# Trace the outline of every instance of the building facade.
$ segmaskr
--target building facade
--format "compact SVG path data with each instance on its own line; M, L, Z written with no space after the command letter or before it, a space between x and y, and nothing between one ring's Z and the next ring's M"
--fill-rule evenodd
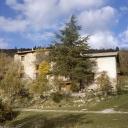
M103 53L95 53L89 54L90 59L94 59L96 63L96 71L95 69L94 74L95 78L104 71L105 72L106 72L109 77L111 81L111 82L116 84L117 82L117 66L118 56L118 52L105 52ZM33 50L29 51L27 51L17 52L14 57L15 61L19 61L21 64L21 77L28 78L28 79L32 79L32 80L36 78L38 74L38 66L36 62L37 60L37 51ZM48 50L47 49L44 53L48 54ZM95 85L95 81L93 85L94 87Z
M14 60L20 62L21 66L21 76L22 78L31 79L35 79L36 77L36 72L37 74L36 67L36 51L34 50L30 51L27 51L17 52L14 57Z
M118 56L118 52L105 52L103 53L96 53L90 54L90 58L95 60L96 64L95 76L95 80L102 72L106 72L106 73L109 77L114 89L116 89L117 82L118 68L119 61ZM92 85L95 89L96 85L95 81L93 85Z

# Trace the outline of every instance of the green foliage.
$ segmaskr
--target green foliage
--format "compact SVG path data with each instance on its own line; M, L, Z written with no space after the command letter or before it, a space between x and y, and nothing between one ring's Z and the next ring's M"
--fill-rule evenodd
M16 117L18 113L17 112L13 112L11 107L7 104L3 103L1 99L0 102L0 123L3 123L8 120L11 120Z
M78 83L74 81L71 83L71 90L74 92L78 92L80 88Z
M57 103L58 103L63 99L63 95L59 92L56 92L52 94L52 100Z
M38 75L38 76L32 83L32 85L30 85L29 89L31 93L38 95L42 95L43 93L44 92L49 90L48 81L48 79L47 79L50 68L50 64L48 63L46 58L48 55L48 54L47 50L43 49L44 50L38 50L37 53L37 62L35 63L39 64Z
M3 80L1 82L2 86L1 84L1 87L7 94L12 95L14 92L14 94L19 92L19 91L21 88L21 83L18 72L18 68L16 64L12 63L11 65L10 63L10 67L6 73Z
M108 96L110 97L99 102L94 101L88 105L88 110L93 111L101 111L107 109L112 108L116 111L126 111L124 112L128 111L128 99L127 101L128 97L128 93L126 94L112 96Z
M12 58L6 54L4 53L0 53L0 80L2 80L3 79L5 74L10 66L11 61L12 63Z
M128 93L128 76L126 75L121 75L123 76L118 76L118 80L117 89L117 93L120 94Z
M76 24L76 20L74 16L72 16L69 22L70 23L67 23L64 29L59 32L61 33L57 35L57 40L53 46L49 56L50 60L50 61L55 62L55 65L53 66L53 70L52 70L54 75L63 76L70 79L71 81L75 81L78 83L80 83L80 89L82 85L83 87L83 81L87 79L87 74L92 72L92 69L95 63L88 58L87 53L89 47L87 43L88 37L82 38L80 40L79 32L80 28L81 27Z
M120 69L119 70L121 74L128 75L128 67L127 69L128 65L128 51L123 50L119 52L119 62L120 66L119 64Z
M1 63L4 63L3 68L3 70L4 74L3 72L2 77L0 81L0 90L1 96L5 98L6 97L8 101L8 102L12 103L16 97L18 93L21 89L22 87L22 83L20 78L19 77L19 68L20 64L19 63L15 63L9 56L3 54L2 53L1 60L5 61ZM1 68L1 64L0 62L0 66Z
M83 113L73 112L67 113L61 112L57 113L59 112L21 112L21 113L15 120L11 121L8 127L12 127L16 128L20 126L22 127L20 128L127 128L128 124L128 117L126 113L124 114L115 114L111 113L107 114L101 113L103 114L95 113L96 114L91 113L87 113L85 114L83 110Z
M32 84L31 84L29 89L31 93L38 95L41 95L43 92L48 90L48 80L45 78L39 77L35 80L34 80Z
M100 90L101 92L102 90L103 95L106 96L112 93L112 85L110 79L107 74L107 73L103 71L96 79L96 84L99 86Z
M50 64L46 61L42 61L39 66L39 75L43 77L47 77L46 76L48 73L50 69Z
M79 37L79 32L78 31L82 28L80 26L76 25L76 21L77 23L75 16L72 16L69 22L69 24L68 22L63 30L60 30L60 34L57 34L57 38L63 43L68 46L72 46L70 45L74 46L73 42L74 44L74 40L75 42Z

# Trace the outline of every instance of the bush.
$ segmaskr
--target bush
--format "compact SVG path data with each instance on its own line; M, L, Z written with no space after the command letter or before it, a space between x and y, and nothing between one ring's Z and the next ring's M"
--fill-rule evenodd
M73 82L71 86L71 90L74 92L78 92L80 88L79 85L74 82Z
M0 123L3 123L8 120L12 120L14 118L18 115L18 112L13 112L11 107L8 105L3 103L1 99L0 102Z
M118 76L118 80L117 89L117 93L120 94L128 93L128 76L124 75L120 76Z
M27 97L28 99L30 96L30 94L28 89L22 88L21 89L18 93L18 97L19 96L23 98Z
M63 98L63 94L59 93L60 92L56 92L52 94L52 100L57 103L61 103L60 102Z
M112 94L112 90L113 90L112 84L109 77L108 76L106 72L103 72L97 77L96 82L96 83L99 87L101 92L102 92L103 96L106 96Z

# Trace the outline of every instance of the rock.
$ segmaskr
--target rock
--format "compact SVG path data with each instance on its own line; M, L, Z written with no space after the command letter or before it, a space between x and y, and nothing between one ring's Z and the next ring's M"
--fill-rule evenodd
M87 109L80 109L83 111L87 111Z
M106 109L100 112L104 113L112 113L116 111L112 108L108 108L110 109Z

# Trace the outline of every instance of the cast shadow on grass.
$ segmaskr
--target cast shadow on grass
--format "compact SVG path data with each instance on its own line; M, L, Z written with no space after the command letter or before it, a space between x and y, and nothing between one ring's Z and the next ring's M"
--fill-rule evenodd
M46 117L46 116L42 114L43 115L37 115L22 119L19 123L17 121L17 125L15 124L12 125L19 128L74 128L74 127L83 125L88 124L92 124L93 122L93 121L87 118L85 114L73 114L63 115L56 117ZM20 123L21 122L23 123Z
M3 124L7 122L5 121L10 121L16 118L20 113L21 112L16 111L9 111L3 110L5 111L1 111L0 114L0 124Z

